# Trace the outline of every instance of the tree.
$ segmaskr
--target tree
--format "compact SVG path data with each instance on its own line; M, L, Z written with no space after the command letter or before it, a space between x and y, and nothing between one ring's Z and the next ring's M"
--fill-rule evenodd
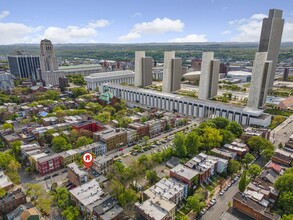
M293 212L293 205L292 207L293 201L293 192L291 191L285 191L287 192L282 192L279 197L279 201L278 201L281 206L283 211L284 211L285 214L292 214Z
M148 180L151 185L155 184L159 179L155 170L150 170L146 171L146 176Z
M260 136L254 136L250 138L249 137L248 144L249 148L253 151L259 155L262 150L269 149L274 150L274 147L271 142L270 142L266 139L265 139Z
M185 157L187 155L187 151L185 143L185 135L181 132L177 132L179 133L176 133L174 138L173 140L174 146L176 153L179 157Z
M269 148L270 149L264 149L261 154L266 160L267 161L269 161L273 155L274 154L274 150Z
M234 121L231 121L227 127L225 128L228 130L232 132L236 137L240 137L243 132L243 129L241 125Z
M107 107L104 107L102 111L105 112L109 112L111 115L112 117L114 115L116 111L115 108L109 105L105 106Z
M103 107L98 103L89 102L89 103L85 105L85 108L91 111L96 114L97 113L101 110L102 110Z
M205 208L205 203L201 201L199 197L195 195L196 196L189 196L187 199L187 204L186 202L187 207L193 210L193 212L198 213L204 206Z
M247 167L249 163L253 162L255 159L255 157L251 154L250 153L246 153L242 160L242 163L246 164L245 165L245 167Z
M260 166L256 164L250 164L252 165L248 166L247 174L252 178L250 179L253 179L258 176L261 172L262 170Z
M203 129L203 135L201 137L202 146L204 147L206 151L208 151L216 147L219 147L223 139L221 135L220 136L220 131L214 128L210 127L207 127Z
M143 138L144 142L144 145L147 145L149 141L149 137L148 136L144 136Z
M89 144L93 143L93 140L84 136L81 136L80 138L79 136L76 142L76 146L79 147L85 146Z
M238 161L233 159L229 161L227 170L228 174L234 174L238 172L241 168L241 163Z
M144 116L139 120L143 123L146 122L148 120L146 116Z
M275 182L275 184L274 184L277 190L281 191L279 192L284 192L291 191L293 184L293 172L291 173L285 172L285 174L281 176L279 176Z
M19 170L21 166L19 162L14 159L10 161L5 172L6 174L10 179L13 183L18 184L20 183L20 177L18 173L18 169Z
M103 123L108 123L110 120L111 115L110 113L106 111L107 112L100 112L96 117L95 115L94 119L98 120Z
M246 175L247 171L245 170L244 170L241 176L238 187L240 192L244 192L246 187Z
M12 151L15 156L19 156L20 154L20 152L21 148L20 150L21 142L19 141L15 141L11 143Z
M59 208L65 209L66 208L69 206L70 206L70 198L68 190L64 187L59 187L58 189L57 187L55 191L53 191L54 200Z
M127 113L127 111L125 110L118 110L120 111L116 112L115 116L116 120L122 119L122 118L126 117Z
M131 189L125 189L125 191L118 196L118 201L119 203L126 212L127 213L128 211L128 213L133 211L134 205L138 200L137 196L135 191Z
M193 156L197 154L201 145L200 139L199 135L195 132L194 131L189 133L186 135L185 146L186 144L187 153L188 155Z
M47 90L45 93L45 98L51 100L58 100L60 97L60 92L56 90Z
M72 88L71 90L74 98L78 98L77 97L82 95L87 94L87 90L83 87L75 87L77 88Z
M79 215L80 215L78 208L74 206L69 206L64 210L62 211L61 215L67 219L65 220L75 220L79 219Z
M6 190L4 188L0 188L0 198L1 198L6 195Z
M281 219L279 220L293 220L293 214L285 215L287 214L283 215Z
M229 125L230 121L227 119L222 117L218 117L211 120L211 122L215 124L217 129L224 129Z
M120 127L127 128L130 123L132 123L132 119L128 117L123 117L119 119L118 120L118 126Z
M235 136L231 131L224 129L220 129L220 134L222 137L221 147L222 146L226 145L224 144L228 144L232 143L235 138Z
M13 125L9 123L4 123L2 127L3 130L10 129L14 130L13 129Z
M64 137L60 136L55 137L53 138L51 144L52 142L53 149L57 152L64 151L70 149L71 147L72 146L68 145L67 141Z

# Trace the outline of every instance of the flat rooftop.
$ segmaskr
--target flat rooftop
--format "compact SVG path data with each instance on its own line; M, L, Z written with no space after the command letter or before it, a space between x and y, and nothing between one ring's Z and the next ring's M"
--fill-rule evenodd
M116 88L125 89L132 91L135 91L151 95L159 96L167 98L171 98L179 100L183 102L185 101L188 102L195 102L200 105L208 105L215 108L219 108L222 109L223 107L228 110L232 111L241 112L257 117L263 114L263 110L246 107L237 106L209 100L202 100L179 95L175 94L161 92L153 90L140 88L128 86L125 86L117 84L110 83L106 83L105 86L112 86Z
M190 168L187 167L181 164L180 164L175 167L171 169L171 172L173 172L189 180L191 180L196 176L200 173L199 172Z
M135 73L133 71L129 70L124 70L122 71L117 71L103 72L90 74L90 75L85 77L85 81L87 79L94 78L98 78L109 77L118 76L133 75L133 77Z
M67 71L65 70L70 71L85 70L98 69L102 69L102 66L99 64L80 64L82 65L77 65L63 66L59 66L58 70Z
M81 177L82 176L87 175L87 173L79 168L77 164L74 162L66 166L79 176Z

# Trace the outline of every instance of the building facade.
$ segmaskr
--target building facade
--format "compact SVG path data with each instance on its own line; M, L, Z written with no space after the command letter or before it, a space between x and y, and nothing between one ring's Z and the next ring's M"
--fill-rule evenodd
M180 90L181 86L182 68L182 62L181 58L175 58L175 51L169 51L164 53L164 65L163 80L162 91L165 92L170 93L175 91Z
M214 59L214 52L203 52L202 57L201 70L199 86L199 91L198 95L199 99L204 99L202 100L210 99L217 95L220 66L220 61Z
M145 57L145 51L135 51L135 80L134 85L138 87L143 87L148 86L152 84L152 58L148 57Z
M9 72L17 78L25 79L24 78L36 80L39 79L38 72L39 67L40 69L40 57L35 55L9 55L8 57L8 61L10 70L11 71Z
M62 168L61 162L61 158L59 154L54 154L54 155L42 157L36 160L36 169L41 176L42 174L42 176L56 171Z
M4 72L0 72L0 90L2 90L6 91L11 89L14 88L14 78L15 78L12 74Z
M272 61L272 65L270 70L268 74L268 90L270 91L272 90L274 81L276 68L277 66L279 53L281 42L283 30L284 23L284 19L282 19L282 10L274 9L270 9L268 18L264 18L263 21L258 52L268 52L267 59Z
M70 182L76 186L79 186L87 182L88 182L88 173L80 169L76 163L75 162L68 165L67 164L68 179Z
M134 84L135 73L132 71L126 70L124 71L120 71L106 72L94 74L92 74L89 76L87 76L84 78L87 84L87 88L90 90L94 90L98 87L105 83L116 83L118 84L123 83L130 84Z
M156 91L132 87L119 85L115 84L105 84L102 89L107 89L113 94L117 97L125 100L129 102L138 103L142 105L148 106L159 109L167 111L174 112L174 111L186 116L200 117L202 118L215 117L223 117L236 122L243 125L259 125L265 127L269 126L271 122L271 115L263 113L263 110L237 106L230 105L207 100L203 100L195 99L178 95L165 93Z

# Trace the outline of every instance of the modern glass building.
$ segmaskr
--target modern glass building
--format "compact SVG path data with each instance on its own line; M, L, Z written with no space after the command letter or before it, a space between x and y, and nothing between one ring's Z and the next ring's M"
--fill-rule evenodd
M8 58L9 65L11 74L18 78L24 78L35 79L33 80L39 79L37 72L37 68L38 70L40 67L40 60L39 56L33 55L9 55Z

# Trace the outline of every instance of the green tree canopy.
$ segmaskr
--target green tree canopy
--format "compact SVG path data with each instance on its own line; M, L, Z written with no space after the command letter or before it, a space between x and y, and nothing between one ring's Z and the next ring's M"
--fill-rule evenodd
M147 170L146 172L146 176L148 180L151 185L155 184L159 179L155 170Z
M72 88L71 90L74 98L78 98L77 97L82 95L87 94L87 90L83 87L75 87L77 88Z
M238 161L233 159L229 161L227 170L228 174L234 174L238 172L241 168L241 163Z
M241 176L238 187L240 192L244 192L246 187L246 175L247 171L245 170L244 170Z
M108 123L110 121L111 115L110 113L106 111L107 112L100 112L96 117L95 115L94 119L99 121L103 123Z
M192 212L198 213L201 209L205 207L205 203L204 202L200 200L199 196L193 195L195 196L189 196L187 199L187 201L186 206L190 209L194 211Z
M227 119L222 117L219 117L212 119L211 122L214 123L217 129L224 129L229 125L230 121Z
M221 147L222 146L226 145L224 144L228 144L232 143L235 138L235 136L231 131L224 129L220 129L220 134L222 137Z
M185 157L187 155L187 151L185 143L185 135L181 132L177 132L179 133L176 133L174 138L173 141L176 154L180 157Z
M260 152L266 149L269 149L274 150L274 147L271 142L270 142L266 139L265 139L260 136L254 136L250 138L249 137L248 143L249 149L258 154L260 154Z
M261 172L262 170L260 166L256 164L250 164L252 165L248 166L247 174L252 178L250 179L253 179L258 176Z
M9 123L4 123L2 127L3 130L9 129L13 129L13 125Z
M85 146L94 142L93 141L91 138L84 137L86 136L81 136L80 138L79 136L76 142L76 146L79 147Z
M246 164L245 165L246 168L247 166L247 165L255 160L255 158L252 154L248 153L246 153L242 160L242 163Z
M65 220L76 220L80 219L79 216L80 215L79 212L78 208L74 206L68 206L67 208L62 211L61 215L67 219Z
M202 136L201 135L201 140L203 148L207 151L208 151L216 147L219 147L223 139L220 133L220 131L214 128L210 127L207 127L203 129L204 132Z
M185 146L186 144L187 154L191 156L194 156L199 153L198 152L201 146L200 138L198 134L195 132L193 131L189 133L186 135Z
M232 132L236 137L240 137L242 135L243 131L243 129L241 125L234 121L231 121L227 127L225 128L228 130Z
M64 137L60 136L55 137L53 138L51 144L52 142L53 149L57 152L59 152L71 149L71 145L69 145L67 141Z

